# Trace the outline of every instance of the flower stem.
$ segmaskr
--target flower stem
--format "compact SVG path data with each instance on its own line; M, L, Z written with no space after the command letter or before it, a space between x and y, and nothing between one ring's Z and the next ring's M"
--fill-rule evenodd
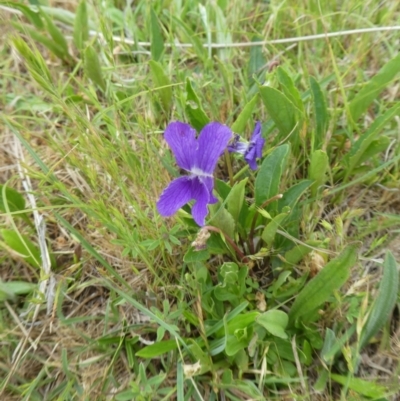
M228 150L226 148L224 153L225 155L226 164L228 171L229 179L231 188L234 184L234 180L232 167L230 155Z
M242 262L247 263L249 260L243 253L239 248L235 242L225 233L220 229L216 227L212 226L204 226L203 229L207 229L206 230L215 232L223 235L226 240L232 247L235 251L237 256Z
M254 235L255 227L258 216L259 211L256 209L256 211L252 221L251 227L249 235L249 243L251 255L255 253L254 242ZM262 209L266 206L274 201L282 198L283 196L282 194L278 194L273 197L265 201L258 209Z

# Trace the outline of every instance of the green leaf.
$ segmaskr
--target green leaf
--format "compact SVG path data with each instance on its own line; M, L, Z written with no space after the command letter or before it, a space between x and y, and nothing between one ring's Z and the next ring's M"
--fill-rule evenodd
M291 323L302 316L310 313L317 309L322 304L327 301L333 292L341 287L347 280L350 274L351 267L356 263L357 257L357 248L354 246L347 246L340 255L335 258L325 265L323 269L313 278L309 281L296 298L290 310L289 316Z
M373 336L377 334L387 321L396 303L399 289L399 274L396 261L393 255L390 251L387 251L383 265L383 275L380 284L378 294L372 306L366 323L361 332L359 345L361 350L366 345Z
M390 83L395 77L400 70L400 53L382 67L380 71L373 77L369 81L352 100L349 104L349 111L354 122L356 122L362 114L366 111L368 107Z
M204 261L209 259L210 255L207 249L197 251L192 247L190 247L188 251L185 254L183 259L185 263L192 263L197 262Z
M278 205L277 209L279 213L282 212L283 208L288 207L292 210L297 203L299 199L310 185L313 183L309 180L303 180L293 186L283 193L283 197L278 200Z
M354 169L359 166L361 160L363 155L371 144L375 140L377 136L387 123L397 115L400 111L400 105L396 104L382 115L377 118L371 125L367 131L359 137L357 141L353 144L349 152L343 159L343 163L346 167L346 174L345 179L347 179Z
M315 131L313 137L313 150L317 150L321 149L325 141L326 133L328 126L329 119L326 101L325 95L324 95L318 82L311 75L310 80L310 84L313 100L314 111L315 127Z
M4 241L6 245L19 254L27 263L36 268L40 268L41 264L41 260L40 251L38 247L24 235L20 234L13 230L8 229L4 229L0 231Z
M313 181L311 188L311 193L313 197L315 197L320 186L324 184L326 180L326 174L329 167L329 160L328 156L325 151L321 150L317 150L312 153L308 174L309 179Z
M282 221L288 216L288 213L283 213L279 214L270 221L265 227L262 234L262 238L265 242L267 244L268 248L271 248L275 238L276 232L281 226Z
M157 342L157 343L147 346L140 350L134 354L138 357L145 358L153 358L176 349L177 347L177 341L175 340L167 340L165 341Z
M7 208L11 213L15 212L24 211L25 209L25 200L23 196L17 191L12 188L8 187L4 185L0 184L0 211L7 214ZM14 216L20 217L26 222L31 225L31 222L26 212L21 214L17 214Z
M86 75L104 92L106 89L106 84L104 80L99 60L97 53L93 46L94 45L88 45L84 52L84 66Z
M330 378L340 384L358 393L371 398L375 399L383 397L388 391L387 387L378 384L374 382L367 381L359 378L342 376L340 375L331 373Z
M27 294L33 291L37 286L36 284L26 282L22 281L10 281L4 282L0 280L0 302L9 299L14 299L18 295L22 295Z
M288 144L284 144L274 149L264 160L257 175L255 182L255 202L256 206L261 206L263 203L279 193L279 189L282 173L288 157L290 148ZM277 210L277 202L274 202L267 206L267 210Z
M369 161L376 155L381 152L383 152L387 150L391 140L388 136L381 135L381 136L373 141L372 142L366 149L362 155L359 160L360 165L367 161Z
M300 112L302 114L304 114L304 105L299 92L297 88L296 88L292 79L284 69L280 65L276 70L277 77L281 85L281 87L285 95Z
M234 238L235 226L235 221L231 214L223 207L219 203L211 205L210 204L211 218L208 223L208 224L212 225L220 229L231 238Z
M46 28L54 42L54 43L57 47L62 55L62 59L66 60L70 59L70 56L67 42L63 34L53 22L51 18L40 8L40 14L46 22Z
M234 133L238 133L242 134L245 129L247 122L252 115L253 112L258 100L258 92L244 107L235 121L232 125L231 128Z
M241 211L244 200L245 192L245 187L248 180L247 177L241 181L235 184L229 193L226 200L227 205L227 209L230 214L233 218L235 222L237 222Z
M285 312L278 310L270 310L262 314L257 317L256 322L262 326L270 333L277 337L284 339L288 339L288 335L285 332L289 320L288 316Z
M185 111L188 117L190 123L198 132L209 122L209 120L202 107L199 99L192 87L191 83L189 78L187 78L186 83L186 91L187 95L186 100Z
M280 132L280 138L285 138L293 131L296 125L296 108L292 102L282 93L276 89L266 86L260 86L259 89L262 100L269 114L276 125Z
M44 25L39 15L36 11L31 10L30 7L23 4L18 3L14 1L1 1L0 4L11 8L14 9L21 11L24 16L34 25L36 29L43 29Z
M317 240L309 240L304 242L307 245L301 245L297 244L291 249L285 253L284 258L288 265L291 266L295 265L300 261L302 260L304 256L308 254L313 250L311 247L316 247L320 246L321 242Z
M156 89L160 96L161 102L163 106L165 113L170 114L172 97L172 91L171 84L170 80L167 75L166 75L162 66L159 62L150 59L149 63L151 74L152 72L153 79L156 85Z
M17 191L7 186L0 184L0 211L7 213L6 203L7 204L9 211L13 212L25 210L25 200L23 196Z
M81 0L76 10L73 33L73 40L75 45L78 50L82 52L89 37L89 25L87 9L86 0Z
M164 49L164 41L162 35L160 25L156 14L152 6L150 13L151 31L151 55L153 60L158 61L161 59Z

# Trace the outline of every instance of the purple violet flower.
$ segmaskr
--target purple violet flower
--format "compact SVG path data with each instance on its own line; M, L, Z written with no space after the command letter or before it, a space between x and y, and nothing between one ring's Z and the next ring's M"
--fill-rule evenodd
M196 201L192 208L192 214L195 221L199 226L205 225L205 218L208 213L207 205L218 202L212 193L214 185L213 173L219 157L226 148L228 143L232 136L232 132L228 127L216 122L212 122L206 125L201 131L197 139L196 132L189 124L177 121L169 124L165 130L164 137L175 156L178 166L186 171L190 174L174 179L162 193L157 203L157 209L162 216L168 217L174 214L184 205L193 199Z
M261 122L257 121L250 142L240 142L240 136L236 135L232 144L228 146L228 151L243 154L245 160L249 165L252 170L256 170L257 168L256 158L262 158L262 150L266 140L262 138L261 133Z

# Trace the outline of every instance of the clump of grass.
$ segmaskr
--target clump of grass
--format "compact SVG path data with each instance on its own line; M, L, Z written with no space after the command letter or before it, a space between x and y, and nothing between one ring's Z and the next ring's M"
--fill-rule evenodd
M395 399L397 391L398 312L397 259L399 163L397 51L394 45L400 36L396 30L278 44L219 48L213 45L278 39L396 24L398 13L395 1L369 6L350 0L338 11L331 5L307 1L279 3L235 2L204 5L197 1L171 3L167 10L161 2L143 2L127 7L119 2L81 2L68 11L55 3L37 9L21 4L8 4L0 10L5 34L2 39L0 169L1 185L0 261L1 374L0 393L4 399L115 399L119 400L308 399ZM173 218L162 219L155 206L163 189L179 172L162 135L170 120L188 121L199 130L211 120L226 123L248 140L254 125L253 119L262 121L266 144L259 171L252 173L240 157L222 158L216 173L216 190L220 203L210 208L210 235L206 249L196 253L191 245L200 234L186 207ZM226 240L229 233L239 253Z

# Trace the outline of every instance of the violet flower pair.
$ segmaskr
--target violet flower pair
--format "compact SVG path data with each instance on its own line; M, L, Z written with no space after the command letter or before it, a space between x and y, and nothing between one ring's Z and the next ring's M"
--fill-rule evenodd
M156 207L160 214L165 217L172 216L183 206L191 200L195 200L192 210L192 214L195 221L199 226L205 226L205 218L208 213L208 205L218 202L213 194L214 182L213 173L217 164L218 159L226 148L231 152L236 152L242 154L252 170L257 169L256 158L262 157L262 149L265 141L261 136L261 124L257 122L250 143L239 141L240 136L235 136L232 144L227 146L233 135L228 127L217 122L212 122L203 127L197 139L195 130L188 124L178 121L169 124L165 130L164 137L175 156L178 166L190 174L174 179L162 193Z

